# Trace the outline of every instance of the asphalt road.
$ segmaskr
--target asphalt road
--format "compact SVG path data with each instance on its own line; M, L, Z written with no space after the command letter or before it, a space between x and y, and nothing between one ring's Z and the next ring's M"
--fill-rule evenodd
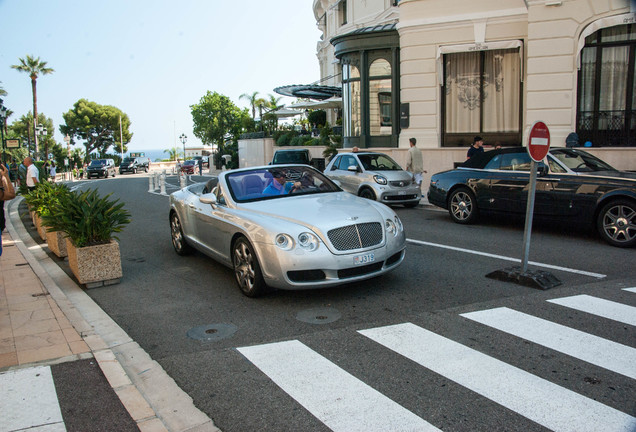
M550 271L563 285L544 291L484 277L488 272L512 266L522 256L523 223L491 218L476 225L463 226L452 223L447 213L434 208L396 209L405 226L409 241L406 260L397 271L376 279L335 288L310 291L278 291L257 300L244 297L236 287L232 271L199 254L180 258L172 249L168 219L168 197L148 192L148 178L138 174L81 183L122 199L133 216L131 224L119 235L124 276L120 284L86 291L92 298L175 379L222 431L266 431L389 430L423 430L430 425L446 431L540 430L583 430L569 420L578 418L592 430L636 429L636 363L617 373L614 367L579 359L579 354L559 352L559 348L543 346L461 315L504 307L538 318L551 325L558 324L625 346L632 359L636 346L636 325L588 313L548 301L583 294L636 308L636 294L623 288L636 287L636 250L609 247L591 232L570 231L566 226L539 225L533 229L529 268ZM401 348L388 345L402 339L405 349L419 348L420 353L399 353ZM519 373L518 382L510 378L509 389L495 386ZM431 339L427 331L443 336L443 340ZM432 353L428 361L417 356ZM537 388L537 399L528 399ZM505 322L522 322L516 317ZM176 177L167 180L176 186Z

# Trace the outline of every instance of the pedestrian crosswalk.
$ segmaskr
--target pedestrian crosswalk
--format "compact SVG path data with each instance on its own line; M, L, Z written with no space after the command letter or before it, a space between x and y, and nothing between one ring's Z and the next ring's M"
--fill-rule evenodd
M508 363L422 326L406 322L392 325L359 330L357 334L410 361L413 368L423 367L537 424L554 431L636 431L636 419L632 404L625 412L577 391ZM239 352L293 399L333 431L422 431L443 430L441 425L434 425L426 412L408 410L318 352L298 340L238 348ZM468 326L479 325L494 338L507 334L617 374L624 383L636 379L636 342L629 346L508 307L498 307L460 314L459 323ZM547 299L551 303L635 326L636 307L587 295ZM632 335L636 335L636 328L628 328ZM625 289L636 294L636 289Z

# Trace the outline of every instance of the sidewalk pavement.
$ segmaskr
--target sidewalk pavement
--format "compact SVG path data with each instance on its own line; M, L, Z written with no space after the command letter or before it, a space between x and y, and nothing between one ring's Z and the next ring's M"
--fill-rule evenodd
M2 232L3 252L0 258L0 409L0 431L15 431L40 426L42 431L65 431L64 419L49 419L49 423L37 423L50 402L42 399L43 388L26 379L19 380L20 372L32 369L31 376L41 376L43 366L94 358L114 392L142 432L169 431L208 432L220 432L209 418L194 406L192 399L177 386L158 363L154 361L51 259L45 243L41 245L32 239L21 220L17 210L23 198L19 196L5 205L7 216L7 230ZM104 430L104 425L96 425L92 430ZM14 415L18 410L22 420L16 420Z

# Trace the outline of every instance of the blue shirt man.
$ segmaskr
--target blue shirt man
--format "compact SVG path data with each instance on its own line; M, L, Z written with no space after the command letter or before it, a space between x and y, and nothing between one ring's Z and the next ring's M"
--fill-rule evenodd
M273 179L272 183L265 188L262 194L266 196L275 195L279 195L288 194L293 186L293 182L287 182L284 175L280 170L272 172Z

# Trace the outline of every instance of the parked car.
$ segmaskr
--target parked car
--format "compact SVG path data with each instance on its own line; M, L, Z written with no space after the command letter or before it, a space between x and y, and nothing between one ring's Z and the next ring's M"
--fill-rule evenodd
M412 174L404 170L392 159L384 153L368 152L358 152L356 153L341 153L334 157L325 169L325 174L330 178L338 181L344 190L361 197L381 202L388 205L402 204L407 207L414 207L418 205L421 198L421 190L415 182Z
M125 157L119 167L119 173L122 174L125 172L131 172L135 174L139 171L143 171L147 173L149 171L150 163L150 158L146 157Z
M387 206L346 193L316 169L305 165L283 165L274 167L268 166L226 171L206 183L198 183L171 194L169 219L173 246L177 254L184 255L196 249L233 269L239 287L245 295L252 297L264 293L268 287L284 289L304 289L325 287L372 278L393 270L401 264L405 255L405 235L402 223L394 211Z
M194 160L186 160L181 167L181 171L187 174L194 174L198 166L197 162Z
M275 152L272 160L271 165L288 164L302 164L311 165L312 161L311 155L308 149L296 149L291 148L287 149L280 149Z
M619 171L587 152L574 148L553 148L538 166L538 172L534 210L534 218L561 220L573 224L596 227L601 237L613 246L628 247L636 245L636 173ZM511 215L523 215L526 211L531 160L523 146L485 152L470 159L455 169L434 174L431 179L428 195L428 202L448 210L451 217L455 222L463 224L475 222L480 214L490 212Z
M116 176L116 169L115 164L113 159L96 159L91 161L87 168L87 178L97 177L98 178L102 177L106 178L110 176Z
M193 156L193 160L195 160L198 166L199 159L200 160L202 160L202 165L205 167L209 167L209 157L207 156Z

